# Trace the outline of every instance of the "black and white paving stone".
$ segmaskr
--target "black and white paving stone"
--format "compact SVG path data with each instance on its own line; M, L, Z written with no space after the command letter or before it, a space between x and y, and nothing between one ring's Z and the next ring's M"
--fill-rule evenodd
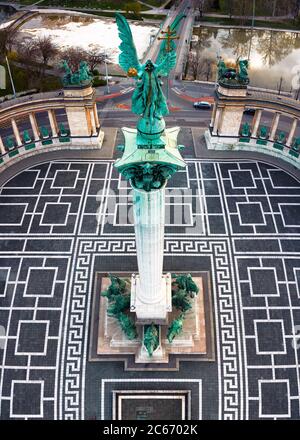
M112 161L62 161L42 163L18 174L1 188L0 199L0 418L5 419L69 419L112 418L112 391L133 389L190 390L192 398L192 417L207 419L258 419L300 418L300 183L280 169L262 162L248 161L211 161L187 159L188 167L169 182L166 199L165 270L175 272L179 270L210 271L214 300L214 317L216 333L216 362L181 362L178 372L125 372L123 362L88 362L89 327L95 271L137 271L132 214L131 190L114 169Z

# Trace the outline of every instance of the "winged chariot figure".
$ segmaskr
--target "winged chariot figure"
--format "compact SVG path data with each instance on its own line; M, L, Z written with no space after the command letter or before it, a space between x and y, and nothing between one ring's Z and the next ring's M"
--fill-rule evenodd
M128 76L135 78L137 82L132 98L132 111L137 114L142 116L142 118L150 120L150 124L155 123L155 120L160 120L169 113L167 102L162 90L161 76L168 76L170 72L176 65L176 53L173 47L169 52L160 53L158 65L148 59L145 64L141 64L139 61L131 30L125 17L118 13L116 13L116 20L119 32L119 36L122 41L119 47L121 51L119 58L119 66L126 72Z

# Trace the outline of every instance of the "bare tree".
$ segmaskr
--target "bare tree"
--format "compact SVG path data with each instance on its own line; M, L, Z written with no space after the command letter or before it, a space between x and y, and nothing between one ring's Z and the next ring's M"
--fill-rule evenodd
M46 68L46 66L51 59L55 57L58 51L57 47L53 42L50 36L45 36L43 37L39 37L36 41L36 46L38 53L38 55L45 66Z
M212 66L213 64L212 59L211 59L207 57L204 57L199 60L199 64L198 73L200 79L203 78L207 81L208 81L211 79L212 71Z
M69 48L64 51L60 53L60 58L66 60L69 66L73 72L77 70L78 70L81 61L88 61L88 54L80 47L72 47L74 48Z
M197 80L198 78L199 71L200 67L201 58L200 58L198 53L196 52L190 52L189 57L189 67L190 69L194 80Z
M23 41L17 41L15 44L15 48L17 52L18 59L23 65L23 67L27 75L29 88L30 87L36 86L41 74L41 70L38 66L38 51L35 40L31 39L26 39Z
M105 60L105 54L101 52L96 48L95 48L88 50L86 53L87 57L87 61L90 71L93 71L97 66L102 64Z
M8 53L11 52L16 36L16 30L10 27L5 27L7 28L2 28L0 31L0 59L2 59L3 60Z
M35 41L31 39L26 39L23 41L17 41L15 46L18 54L18 59L22 62L26 64L29 64L37 61L38 54L38 50Z

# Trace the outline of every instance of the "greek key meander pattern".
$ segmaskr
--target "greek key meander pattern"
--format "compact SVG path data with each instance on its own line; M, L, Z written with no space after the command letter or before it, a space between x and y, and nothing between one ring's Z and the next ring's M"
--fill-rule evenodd
M191 242L183 240L177 241L166 242L165 255L177 253L205 254L211 256L213 267L216 296L215 300L219 303L218 319L220 328L221 366L222 370L219 384L223 389L223 408L221 412L224 418L235 419L239 417L239 398L241 390L241 378L238 371L238 354L235 328L236 318L233 306L235 301L234 297L228 260L228 247L226 241L195 241ZM103 253L113 254L117 252L126 255L134 253L135 247L135 240L124 240L119 242L103 241L83 241L79 242L79 248L72 292L70 323L67 344L68 349L66 359L65 388L65 418L80 418L84 416L78 412L78 404L80 392L80 380L82 353L86 352L86 342L82 338L82 327L85 311L90 300L85 293L91 291L91 276L94 257Z
M124 204L130 209L131 198L130 190L113 169L111 161L72 161L41 164L16 176L1 189L0 198L0 327L0 363L1 418L43 418L84 419L90 396L85 395L86 385L90 379L87 360L91 302L95 271L119 271L130 271L135 258L135 248L133 228L129 221L119 221L118 212L110 203L112 188L118 196L116 202L119 207ZM217 377L210 377L217 382L218 408L214 416L223 419L272 418L300 418L300 378L298 341L294 329L300 325L300 183L284 172L267 164L252 162L220 162L188 160L188 169L172 182L172 188L178 190L183 186L188 193L174 193L166 200L169 206L182 206L186 214L181 224L171 210L169 224L166 228L165 259L178 256L187 270L201 270L205 257L211 274L216 332ZM210 397L200 370L190 369L192 378L202 380L203 412Z

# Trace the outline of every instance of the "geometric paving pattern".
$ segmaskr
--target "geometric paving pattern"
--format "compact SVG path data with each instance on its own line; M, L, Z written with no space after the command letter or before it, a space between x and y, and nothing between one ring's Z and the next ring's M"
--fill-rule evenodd
M187 169L177 173L168 185L166 195L165 270L204 270L210 272L214 303L214 318L216 330L216 363L180 363L179 372L125 372L121 362L87 362L94 272L135 271L137 267L132 216L132 192L128 185L113 168L113 161L79 161L42 163L17 175L1 188L0 199L0 418L5 419L68 419L111 418L112 390L144 389L189 390L192 397L192 418L215 419L300 419L300 183L284 171L262 162L240 161L204 161L189 159Z

